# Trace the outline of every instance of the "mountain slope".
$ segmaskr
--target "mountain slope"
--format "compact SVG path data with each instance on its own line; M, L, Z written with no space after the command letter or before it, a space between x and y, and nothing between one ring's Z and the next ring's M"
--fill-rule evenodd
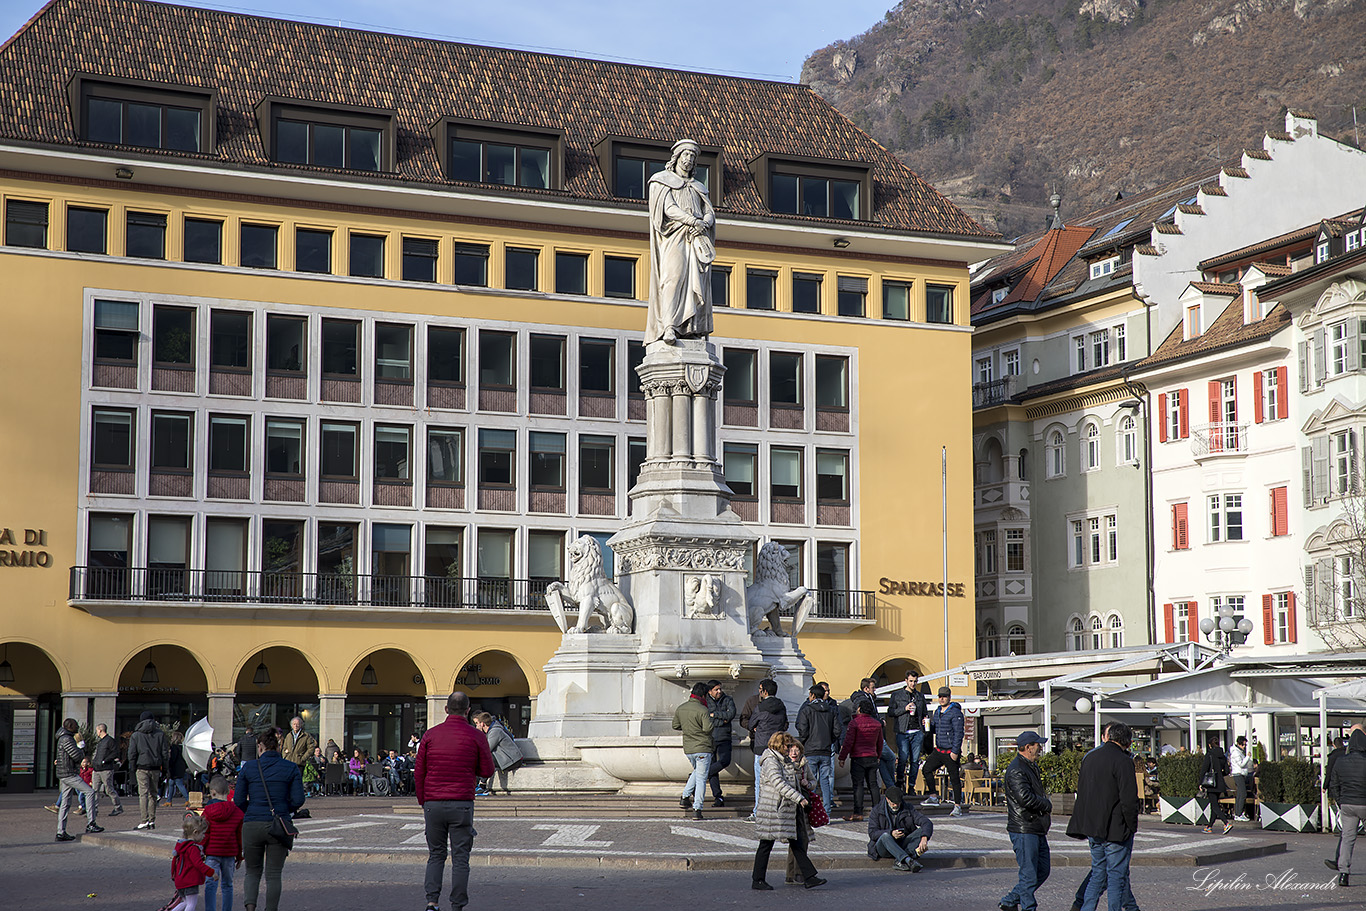
M1354 105L1366 127L1366 62L1361 36L1366 33L1366 0L946 0L905 0L864 34L816 51L804 64L803 79L980 222L1011 236L1041 226L1050 192L1062 193L1064 217L1113 200L1116 194L1148 189L1230 156L1259 141L1288 108L1316 115L1322 131L1354 142ZM1348 199L1366 188L1343 188Z

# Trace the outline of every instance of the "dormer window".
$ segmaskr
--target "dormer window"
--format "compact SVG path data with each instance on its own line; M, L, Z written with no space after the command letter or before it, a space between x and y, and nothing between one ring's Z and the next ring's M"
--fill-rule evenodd
M649 178L666 168L672 149L671 144L609 136L599 142L595 147L604 178L614 196L636 199L648 199ZM720 179L720 150L709 146L702 146L698 154L693 178L706 187L713 203L717 203L715 183ZM712 174L717 175L717 180L713 182Z
M197 153L208 151L211 146L213 92L178 89L149 83L101 82L77 79L78 131L84 141L137 147Z
M1344 250L1349 252L1358 249L1361 243L1362 232L1353 231L1347 233L1344 238Z
M1185 329L1186 329L1185 338L1187 340L1193 339L1199 337L1201 333L1201 307L1198 301L1187 306L1186 310Z
M1116 255L1090 264L1089 278L1093 280L1111 275L1118 269L1120 261L1119 255Z
M1009 294L1009 287L1002 287L993 290L991 293L991 300L992 304L998 304Z
M765 192L769 208L773 213L848 220L862 220L868 217L871 183L868 166L858 162L843 162L801 158L779 158L765 154L750 164L756 179Z
M558 131L449 120L438 124L438 140L446 150L447 179L458 181L534 189L558 189L562 183L563 136Z
M392 170L394 159L394 133L392 113L374 109L351 107L334 107L322 108L300 105L287 100L267 99L258 113L263 127L263 138L273 161L285 164L296 164L346 170L375 172Z

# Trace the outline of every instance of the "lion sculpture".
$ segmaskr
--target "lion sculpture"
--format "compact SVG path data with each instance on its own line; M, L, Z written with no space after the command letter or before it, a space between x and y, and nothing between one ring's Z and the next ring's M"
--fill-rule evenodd
M563 633L587 633L597 620L607 633L628 634L634 630L634 611L629 599L605 574L599 543L593 537L585 535L575 540L568 549L569 563L568 582L553 582L546 588L546 600ZM578 609L578 619L576 625L570 626L568 608L575 605Z
M747 616L751 635L783 636L780 612L797 604L793 619L792 637L797 635L810 612L812 597L805 587L788 590L787 550L780 544L770 541L761 546L755 566L755 582L746 588L745 595ZM766 619L769 628L761 629Z

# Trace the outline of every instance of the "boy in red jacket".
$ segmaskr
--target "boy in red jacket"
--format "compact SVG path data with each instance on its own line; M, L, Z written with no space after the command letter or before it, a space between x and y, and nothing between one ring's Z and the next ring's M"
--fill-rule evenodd
M215 878L215 872L203 860L201 846L208 832L208 822L200 816L187 814L184 821L183 832L184 837L176 843L172 864L173 881L181 901L173 907L171 911L197 911L200 886L208 879Z
M229 797L229 785L223 776L214 776L209 785L210 801L206 802L201 817L208 822L208 832L204 847L207 865L217 873L217 878L209 881L205 887L205 911L218 911L218 898L221 887L223 911L231 911L233 904L233 890L234 870L240 867L243 861L241 834L244 813Z

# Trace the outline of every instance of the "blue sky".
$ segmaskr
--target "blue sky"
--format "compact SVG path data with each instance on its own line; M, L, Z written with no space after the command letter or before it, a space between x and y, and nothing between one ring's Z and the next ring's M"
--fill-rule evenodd
M798 79L803 60L810 52L837 39L853 37L880 19L896 0L695 0L683 3L665 3L654 0L520 0L486 3L439 0L401 0L385 3L356 0L242 0L239 5L211 2L191 5L454 40L790 81ZM44 5L42 0L0 0L0 41L10 36Z

